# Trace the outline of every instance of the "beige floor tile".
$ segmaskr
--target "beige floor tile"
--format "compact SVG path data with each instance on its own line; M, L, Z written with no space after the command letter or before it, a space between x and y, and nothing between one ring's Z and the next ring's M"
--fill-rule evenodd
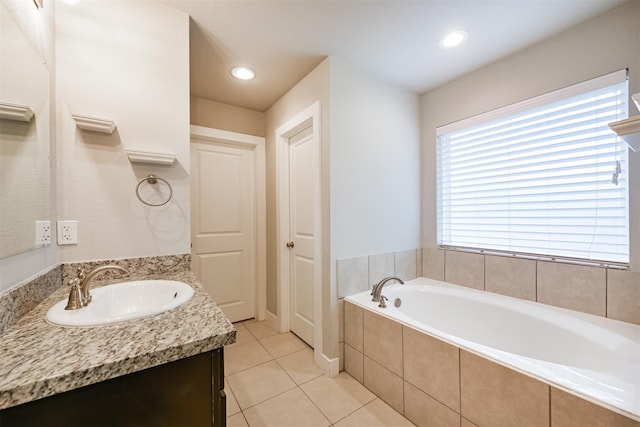
M278 359L277 360L278 364L283 368L296 384L300 385L320 376L323 375L323 370L314 363L314 357L313 350L307 347L305 348Z
M291 379L279 365L275 361L271 361L240 372L232 375L228 376L227 380L241 409L245 409L257 404L295 387L295 383Z
M248 425L243 414L242 413L238 413L234 415L227 417L227 427L248 427Z
M226 409L227 417L231 416L239 412L240 412L240 408L230 387L227 380L225 379L226 386L224 390L226 395Z
M241 325L245 326L248 324L252 323L256 323L258 321L254 318L252 318L243 321L235 322L232 324L235 326Z
M478 427L477 425L468 420L463 417L461 417L461 427Z
M323 415L304 394L298 387L263 402L244 411L245 416L250 426L255 427L261 426L268 427L293 427L316 426L320 427L329 426L330 422Z
M336 423L334 427L360 427L365 426L370 427L374 427L378 426L383 427L392 426L396 427L407 426L412 426L414 425L380 399L375 400Z
M256 341L255 337L250 333L246 326L235 324L233 325L236 329L236 342L233 344L225 346L225 349L238 345L245 344L249 342Z
M270 336L259 340L264 347L274 358L278 358L308 347L306 343L292 333L284 333Z
M238 344L225 348L224 354L225 372L228 375L234 374L238 372L261 364L273 359L273 358L257 340L243 344Z
M361 384L344 372L334 377L322 376L300 386L302 390L313 402L331 422L335 422L343 418L373 400L375 396Z
M245 325L247 328L256 339L264 338L278 333L278 331L268 326L266 322L252 322L254 323L249 323Z

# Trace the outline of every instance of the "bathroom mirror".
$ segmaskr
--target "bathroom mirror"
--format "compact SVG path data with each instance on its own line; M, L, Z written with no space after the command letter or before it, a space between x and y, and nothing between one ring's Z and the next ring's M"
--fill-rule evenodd
M36 220L51 220L50 117L49 75L40 46L42 29L38 28L39 20L38 11L32 2L2 1L0 5L0 125L0 259L39 247L36 243ZM14 116L16 104L18 112Z

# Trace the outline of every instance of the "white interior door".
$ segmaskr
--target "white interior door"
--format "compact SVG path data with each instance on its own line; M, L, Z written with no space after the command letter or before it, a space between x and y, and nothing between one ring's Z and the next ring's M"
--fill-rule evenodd
M290 297L290 329L310 345L314 346L314 283L316 259L315 249L314 206L314 185L315 169L317 165L315 158L312 127L310 126L290 138L289 143L289 232L290 240L287 245L290 251L289 269Z
M196 276L228 318L233 322L255 317L256 267L256 238L255 153L253 149L247 147L231 146L220 143L191 143L192 159L192 268Z

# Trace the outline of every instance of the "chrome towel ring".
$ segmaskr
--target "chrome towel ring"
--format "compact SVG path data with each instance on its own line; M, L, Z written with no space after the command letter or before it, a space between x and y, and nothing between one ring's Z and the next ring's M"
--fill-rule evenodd
M153 207L157 207L162 206L168 203L172 198L173 194L173 190L169 182L152 174L151 174L139 181L136 188L136 195L139 200L144 204ZM147 182L153 185L159 181L163 182L169 189L169 196L164 202L156 204L147 202L141 197L140 192L140 187L143 182Z

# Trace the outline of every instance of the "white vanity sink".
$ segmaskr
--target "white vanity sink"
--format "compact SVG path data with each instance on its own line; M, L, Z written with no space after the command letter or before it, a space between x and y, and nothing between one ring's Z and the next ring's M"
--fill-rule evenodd
M125 321L159 314L170 310L188 301L193 296L194 290L187 284L179 281L159 280L140 280L119 283L91 289L92 301L88 306L75 310L65 310L67 299L60 301L48 310L46 317L47 322L57 325L81 327L109 325Z

